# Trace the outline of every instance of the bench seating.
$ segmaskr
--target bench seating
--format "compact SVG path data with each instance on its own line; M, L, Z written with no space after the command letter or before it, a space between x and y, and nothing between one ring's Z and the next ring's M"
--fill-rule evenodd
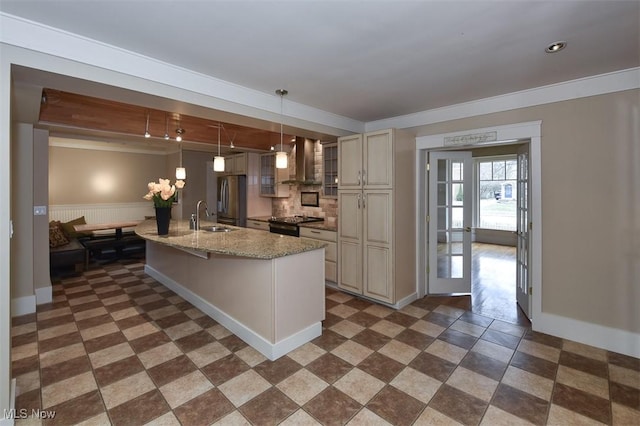
M85 246L76 238L72 238L68 244L50 249L50 268L59 268L63 267L74 266L76 273L86 269L88 264L88 252Z

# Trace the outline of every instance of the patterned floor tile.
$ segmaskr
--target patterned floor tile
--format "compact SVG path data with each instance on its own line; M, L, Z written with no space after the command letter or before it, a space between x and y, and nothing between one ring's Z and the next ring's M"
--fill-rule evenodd
M17 421L18 426L49 424L80 425L159 425L260 424L307 425L339 424L360 425L440 425L640 424L640 359L535 332L523 324L513 324L472 312L470 297L430 297L419 299L397 311L327 286L323 335L272 362L220 324L144 273L144 263L136 259L93 266L80 275L53 280L53 302L37 306L37 313L11 318L12 376L17 379L16 408L56 410L56 418L43 421L33 418Z
M359 403L347 395L332 386L326 389L306 404L302 408L321 424L345 424L363 407Z
M385 386L365 407L390 423L396 425L411 425L418 417L426 405L413 397L399 390L392 386Z

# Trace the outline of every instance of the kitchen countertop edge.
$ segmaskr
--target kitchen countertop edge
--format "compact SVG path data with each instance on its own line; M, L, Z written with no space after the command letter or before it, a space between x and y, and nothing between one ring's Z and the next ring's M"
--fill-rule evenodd
M315 222L303 223L297 224L301 227L320 229L330 231L337 231L337 224L332 224L334 225L329 224L325 221L321 222ZM256 217L250 217L246 220L251 220L263 222L269 222L272 216L260 216Z
M307 241L298 238L269 233L263 231L225 225L234 230L229 232L213 232L189 229L189 220L171 220L168 236L157 236L156 221L152 219L141 222L135 229L136 234L147 240L181 249L193 250L218 254L269 260L314 250L326 247L325 243L313 241ZM214 223L203 221L203 225L214 225Z

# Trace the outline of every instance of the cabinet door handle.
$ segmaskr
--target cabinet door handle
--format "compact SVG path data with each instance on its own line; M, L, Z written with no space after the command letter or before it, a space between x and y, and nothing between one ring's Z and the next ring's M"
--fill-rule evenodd
M357 185L360 186L361 184L361 173L362 173L359 169L358 174L357 181Z
M366 185L366 170L363 170L362 173L362 181L363 185Z
M320 231L315 231L313 230L309 232L316 234L320 234Z
M357 201L357 208L360 209L361 207L361 196L362 195L358 194Z
M362 199L362 207L363 209L366 208L365 202L366 198L364 196Z

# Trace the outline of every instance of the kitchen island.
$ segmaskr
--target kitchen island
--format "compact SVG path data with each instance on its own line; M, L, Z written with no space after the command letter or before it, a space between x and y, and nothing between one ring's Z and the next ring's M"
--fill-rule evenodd
M225 226L230 232L214 232L189 229L189 220L172 220L168 236L158 236L155 220L147 220L136 226L135 233L146 240L146 273L169 288L220 323L269 359L274 360L320 335L322 330L321 322L324 318L324 244L293 237L283 236L250 229ZM202 228L217 224L203 223Z

